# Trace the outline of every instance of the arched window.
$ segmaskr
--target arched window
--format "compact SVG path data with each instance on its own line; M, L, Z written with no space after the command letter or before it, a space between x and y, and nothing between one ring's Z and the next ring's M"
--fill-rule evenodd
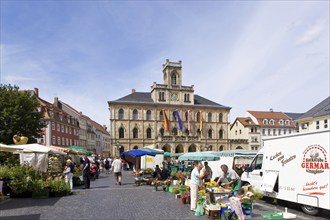
M219 113L219 122L223 122L223 114L221 113Z
M283 124L283 119L280 119L279 121L279 125L283 125L284 123Z
M197 131L197 135L200 136L201 134L201 130L199 128Z
M124 118L124 110L123 109L119 109L118 114L118 118L119 120L123 120Z
M149 110L147 110L146 115L146 120L151 120L151 111Z
M263 119L263 124L266 125L268 124L268 120L267 119Z
M172 120L174 121L178 120L176 118L176 113L177 112L173 111L172 116Z
M138 146L134 146L133 149L138 149Z
M120 127L122 128L119 128L119 138L124 138L124 128Z
M210 111L208 114L208 122L212 122L212 113Z
M197 112L196 117L196 121L199 122L200 120L201 115L200 117L201 112Z
M138 118L138 112L135 108L133 111L133 120L137 120Z
M270 119L269 123L270 125L274 125L274 120L272 119Z
M224 133L222 128L221 130L220 128L219 135L219 139L223 139L223 133Z
M188 136L190 132L189 131L188 129L185 129L185 134Z
M159 132L162 138L164 135L164 128L161 128L159 131Z
M219 151L223 151L224 150L224 146L222 144L219 149Z
M177 78L175 73L173 73L171 77L171 83L172 85L176 85L177 83Z
M178 136L178 132L177 128L173 128L172 130L172 134L176 136L177 134Z
M159 120L163 121L164 120L163 111L160 111L159 114Z
M285 123L285 125L290 126L290 120L286 120Z
M151 128L147 128L146 132L147 138L148 139L152 138L151 137Z
M236 149L244 149L240 146L237 146Z
M134 139L138 138L138 130L139 129L135 128L133 130L133 137Z
M212 136L212 129L209 129L208 132L208 138L210 138L211 140Z

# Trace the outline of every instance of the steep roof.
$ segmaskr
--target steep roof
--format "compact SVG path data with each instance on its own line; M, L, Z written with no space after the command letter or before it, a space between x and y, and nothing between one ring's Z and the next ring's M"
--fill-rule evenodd
M284 112L284 114L288 116L290 118L294 120L295 120L302 116L304 113L290 113Z
M133 104L150 104L155 105L160 103L154 103L151 97L151 93L145 92L135 92L128 95L114 101L110 101L107 103L112 104L120 103ZM198 95L194 95L194 106L216 107L229 108L231 107L224 106L220 104L214 102Z
M313 117L317 117L321 116L328 115L330 114L330 96L312 108L304 114L298 118L300 119Z
M231 126L230 129L233 127L237 120L238 121L245 127L250 126L260 126L256 124L255 124L251 118L249 117L237 117L234 122Z

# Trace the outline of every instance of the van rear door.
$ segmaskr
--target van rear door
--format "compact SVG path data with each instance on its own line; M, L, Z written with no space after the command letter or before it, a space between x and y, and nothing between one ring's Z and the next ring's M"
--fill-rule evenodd
M252 185L254 190L261 193L261 187L263 176L263 154L258 154L251 163L249 170L247 174L247 178L248 182Z

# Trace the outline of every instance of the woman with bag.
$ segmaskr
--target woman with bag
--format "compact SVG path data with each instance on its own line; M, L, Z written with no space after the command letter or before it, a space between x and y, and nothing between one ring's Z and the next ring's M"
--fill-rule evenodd
M73 179L74 165L70 159L69 159L66 161L66 165L63 173L65 174L65 182L67 183L69 180L70 186L71 191L73 188Z

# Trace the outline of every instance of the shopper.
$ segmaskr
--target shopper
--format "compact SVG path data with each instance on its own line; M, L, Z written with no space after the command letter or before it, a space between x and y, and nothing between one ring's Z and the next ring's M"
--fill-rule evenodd
M117 156L115 160L113 162L111 166L112 168L112 172L113 170L116 181L116 185L121 185L122 174L121 170L122 172L122 162L119 156Z
M190 191L191 201L191 205L190 209L193 211L196 211L197 203L198 190L198 186L200 182L200 180L204 177L203 174L200 174L200 170L204 167L203 166L200 162L196 161L194 163L194 168L191 173Z

